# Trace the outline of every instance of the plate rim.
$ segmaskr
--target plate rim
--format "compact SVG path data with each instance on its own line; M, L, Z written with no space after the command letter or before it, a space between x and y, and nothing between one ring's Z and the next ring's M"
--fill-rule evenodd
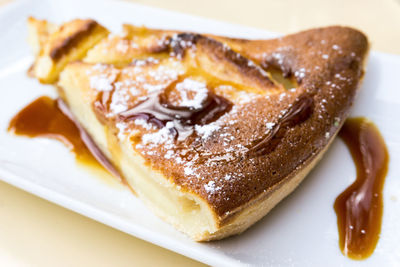
M172 251L194 259L201 262L212 265L225 266L236 266L245 264L238 260L219 253L213 253L211 248L207 250L203 249L200 250L187 247L179 241L169 237L164 236L160 238L157 234L145 228L132 224L126 223L118 218L96 208L90 205L39 185L24 179L22 176L0 167L0 180L62 207L66 208L84 216L138 238ZM218 20L154 7L136 3L132 3L119 0L118 1L100 0L110 4L145 7L151 10L156 10L173 14L183 15L200 19L206 21L222 23L230 27L239 26L243 29L248 29L261 31L270 37L278 34L266 30ZM0 8L0 19L4 19L11 12L16 12L25 5L33 2L37 2L42 5L48 2L56 2L51 0L42 1L26 0L16 0ZM370 56L387 57L400 62L400 55L377 51L371 51ZM68 4L72 5L77 0L73 0Z

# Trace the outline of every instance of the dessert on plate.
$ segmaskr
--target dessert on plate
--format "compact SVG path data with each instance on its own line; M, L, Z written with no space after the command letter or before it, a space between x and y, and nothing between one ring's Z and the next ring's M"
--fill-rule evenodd
M338 26L314 29L271 40L249 40L180 31L150 29L124 24L122 34L113 34L93 20L75 20L59 25L31 18L28 21L30 43L37 57L29 73L41 82L54 84L61 98L80 125L86 130L98 147L147 206L157 215L197 241L214 240L241 233L265 215L280 201L295 189L326 151L348 114L363 75L363 69L368 50L368 39L357 30Z

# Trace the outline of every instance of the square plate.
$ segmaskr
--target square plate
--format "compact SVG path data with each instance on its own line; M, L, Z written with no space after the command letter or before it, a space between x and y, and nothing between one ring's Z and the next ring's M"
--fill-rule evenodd
M78 17L94 18L113 31L120 31L122 22L151 27L187 30L249 38L269 38L277 35L265 31L118 1L53 1L40 1L18 1L7 6L0 11L0 80L2 96L0 100L0 179L41 197L127 233L208 264L222 266L259 265L328 266L394 266L400 263L400 232L397 225L400 220L400 200L396 200L400 195L400 164L393 164L400 161L400 92L397 87L400 56L374 52L370 55L368 68L362 89L354 107L352 115L369 117L378 125L388 145L391 161L384 189L384 212L381 236L374 254L363 262L349 260L339 251L336 218L333 208L334 199L355 179L355 169L348 151L340 140L336 140L324 158L295 192L282 202L267 216L243 234L222 241L207 243L195 243L153 215L125 188L116 182L106 182L77 166L73 155L59 142L47 139L32 139L13 136L6 132L10 118L25 105L40 95L56 96L52 86L42 85L26 76L26 71L33 59L26 41L26 18L30 15L58 23Z

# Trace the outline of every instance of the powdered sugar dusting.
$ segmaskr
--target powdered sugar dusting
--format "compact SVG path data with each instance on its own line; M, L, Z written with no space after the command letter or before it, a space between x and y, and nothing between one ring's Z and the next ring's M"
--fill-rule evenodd
M117 114L126 110L128 106L127 104L130 99L130 97L126 90L119 90L119 89L122 83L118 82L113 85L116 89L112 96L112 100L110 104L110 114L107 114L107 116L113 116Z
M208 183L204 185L204 188L208 194L215 194L217 190L218 191L222 189L221 188L220 186L216 186L216 183L213 181L209 181Z
M106 75L102 74L103 75L99 75L91 76L90 79L90 87L93 89L100 91L110 91L113 89L113 85L112 84L115 78L116 77L110 77Z
M201 108L204 101L207 99L208 95L208 90L205 83L199 82L192 79L187 78L182 81L184 82L179 83L176 85L176 89L180 92L181 99L180 104L180 106L187 107L191 107L195 109ZM190 98L188 94L190 92L194 92L194 97Z
M271 122L267 122L266 125L267 130L272 130L275 125L275 123Z
M156 128L151 124L149 123L144 119L138 118L134 120L135 125L141 126L142 127L147 130L154 129Z
M194 170L189 166L186 166L184 169L184 171L185 175L189 176L194 174Z
M172 137L173 137L170 132L173 127L174 127L174 123L171 121L166 123L166 126L157 131L153 133L145 134L142 137L142 142L144 145L151 144L159 144L164 143L168 141L172 141Z
M201 136L202 139L206 139L210 137L214 132L220 129L220 126L214 123L206 125L195 125L195 130L198 135Z
M124 140L125 138L125 132L127 128L127 125L124 123L119 122L119 123L116 124L117 130L118 128L118 132L117 136L119 140Z

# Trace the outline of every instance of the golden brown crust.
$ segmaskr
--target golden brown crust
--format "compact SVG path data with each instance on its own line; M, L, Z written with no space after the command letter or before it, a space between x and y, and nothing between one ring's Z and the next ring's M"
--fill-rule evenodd
M206 58L211 62L218 64L224 68L224 75L219 75L220 79L235 81L240 79L239 84L243 84L249 87L260 88L263 90L273 89L280 86L271 81L267 73L258 66L254 64L247 58L238 53L234 52L231 48L211 38L196 34L181 34L177 36L187 36L186 38L195 39L196 49L196 54L198 59L202 59ZM215 76L215 65L213 71Z
M57 60L68 53L72 49L84 38L88 36L93 32L95 28L99 26L97 22L93 20L83 20L78 22L76 27L73 32L69 32L71 31L65 27L61 26L59 30L59 33L61 36L65 34L63 32L67 31L68 35L64 38L60 39L55 39L50 49L49 54L53 60Z
M57 79L59 74L65 66L67 64L72 61L81 59L87 53L85 52L107 35L108 31L94 20L85 20L77 19L58 26L42 20L37 20L33 18L28 18L29 42L34 49L37 56L33 65L31 73L43 83L54 83Z
M272 153L260 158L254 165L246 164L240 169L245 170L249 169L252 174L250 181L236 184L235 188L241 196L234 201L221 203L216 199L221 214L249 202L256 196L279 182L296 169L300 164L321 151L338 130L342 122L346 117L354 99L358 85L363 73L363 65L368 49L368 43L366 37L361 33L353 29L342 27L329 27L304 32L269 41L237 41L243 45L242 53L260 64L265 68L272 66L281 69L287 76L294 75L298 82L300 90L313 94L315 106L312 116L305 122L292 128ZM259 115L252 118L246 117L247 120L255 121L249 128L257 127L256 119L264 115ZM263 104L254 104L260 109ZM244 137L251 132L243 133Z

